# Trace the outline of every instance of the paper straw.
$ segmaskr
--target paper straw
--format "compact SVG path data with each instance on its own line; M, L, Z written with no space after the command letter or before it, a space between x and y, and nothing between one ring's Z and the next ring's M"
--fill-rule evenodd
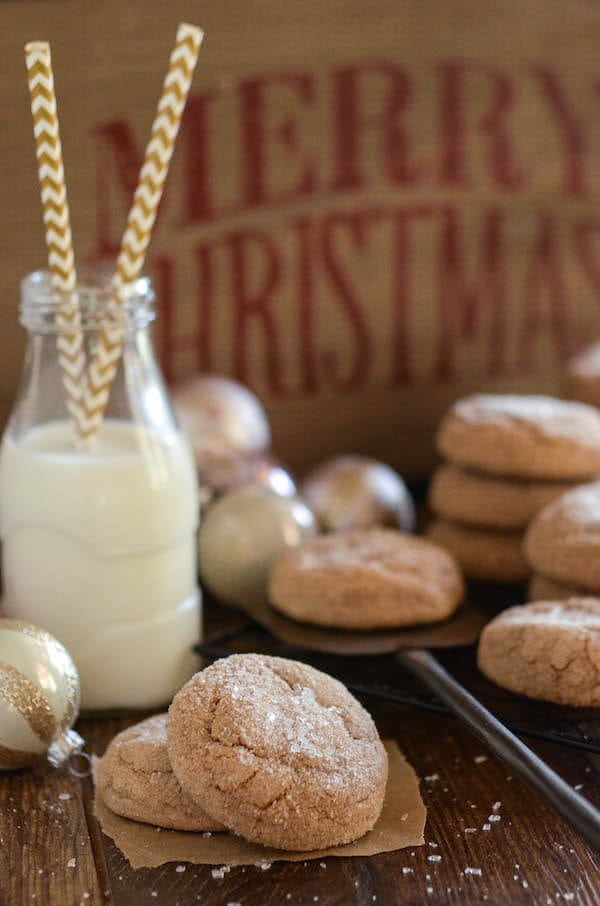
M58 329L57 348L63 383L67 397L67 406L75 426L77 439L82 440L81 407L85 382L85 359L81 315L75 290L77 280L73 252L69 210L65 182L50 50L47 42L33 42L24 46L31 103L49 267L52 287L63 298L57 309L56 321Z
M124 308L136 280L140 277L162 193L204 32L192 25L180 24L178 30L162 92L122 242L112 286L112 304L101 326L97 350L90 364L83 405L84 413L84 434L87 441L91 441L99 428L106 406L124 344Z

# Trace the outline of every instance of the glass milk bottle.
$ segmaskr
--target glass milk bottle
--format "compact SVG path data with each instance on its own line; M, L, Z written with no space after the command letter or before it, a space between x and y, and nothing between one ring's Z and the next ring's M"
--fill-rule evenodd
M82 706L87 709L148 708L164 705L197 668L190 648L199 637L200 605L196 566L196 534L198 518L198 492L195 468L188 445L176 423L153 351L150 328L154 316L152 284L146 277L139 280L126 307L124 353L112 387L108 407L94 444L88 449L78 448L68 415L56 348L56 298L52 295L48 274L36 271L23 281L20 315L29 337L22 383L3 441L0 458L0 529L2 540L3 607L6 616L22 618L49 630L67 647L78 667L82 684ZM88 360L94 350L99 324L110 300L109 275L96 274L78 288Z

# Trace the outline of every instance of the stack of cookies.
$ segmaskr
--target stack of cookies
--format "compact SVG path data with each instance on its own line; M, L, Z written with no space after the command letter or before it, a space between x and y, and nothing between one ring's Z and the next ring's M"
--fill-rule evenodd
M382 810L388 774L387 754L370 715L339 681L307 665L286 659L246 653L225 658L195 675L176 695L168 713L151 718L115 736L96 771L99 790L106 805L121 816L163 827L193 831L231 831L253 842L284 850L307 851L341 845L357 839L373 828Z
M557 601L572 597L593 596L600 598L600 481L580 486L563 495L539 513L530 525L525 539L524 552L533 573L529 588L529 600Z
M486 395L469 396L456 402L441 422L437 437L438 452L447 460L434 473L428 502L436 517L428 528L427 536L453 553L468 578L521 583L530 576L530 568L522 548L524 534L530 522L540 510L577 485L600 475L600 413L591 406L542 396Z

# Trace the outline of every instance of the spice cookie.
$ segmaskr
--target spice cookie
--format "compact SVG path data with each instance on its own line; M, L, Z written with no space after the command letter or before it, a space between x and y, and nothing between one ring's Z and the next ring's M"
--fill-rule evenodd
M486 476L482 474L465 470L453 464L446 464L437 468L433 475L429 493L429 506L438 516L469 525L512 530L524 529L538 512L558 497L573 487L573 483L520 480Z
M510 608L499 615L486 626L480 638L478 653L478 666L487 677L506 689L538 699L579 706L600 706L600 600L596 598L571 598L560 602L538 602Z
M211 818L183 792L172 770L167 753L167 714L160 714L147 719L121 732L112 740L99 764L98 777L98 786L105 804L114 812L123 817L162 827L188 831L209 831L224 830L224 826Z
M287 551L276 561L270 580L270 601L274 607L293 619L317 625L350 629L376 629L409 626L443 620L455 611L464 596L464 586L458 566L449 554L430 542L389 529L371 529L342 532L309 540Z
M574 597L582 597L593 596L593 591L582 587L558 582L541 574L534 574L529 583L528 588L528 601L554 601L563 600Z
M427 528L427 537L450 552L468 578L491 581L510 582L522 582L527 580L531 572L522 551L522 534L482 528L473 528L437 518Z
M565 393L569 398L584 402L600 408L600 343L595 343L570 361L567 366L565 384Z
M600 474L600 413L594 408L578 402L566 401L544 396L490 395L481 394L458 400L442 420L437 435L437 449L446 458L461 465L496 475L539 479L588 480Z
M361 837L375 825L383 804L388 771L387 756L371 717L340 682L311 667L288 659L245 653L220 660L193 677L175 697L169 711L168 740L169 756L175 773L184 788L209 814L246 839L285 850L309 851L347 843Z
M534 570L561 583L573 584L600 591L600 481L580 486L563 495L539 513L532 522L526 534L524 550L527 558Z

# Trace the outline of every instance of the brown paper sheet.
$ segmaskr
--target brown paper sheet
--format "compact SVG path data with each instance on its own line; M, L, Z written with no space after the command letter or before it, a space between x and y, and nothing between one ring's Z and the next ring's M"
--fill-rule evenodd
M358 841L344 846L309 852L288 852L267 848L227 833L214 833L208 837L198 833L163 830L116 816L104 803L96 790L95 813L103 832L112 839L134 869L154 867L173 861L207 865L246 865L277 861L303 861L332 856L338 857L367 856L423 844L426 809L419 792L418 777L394 742L386 740L385 744L389 758L389 776L385 801L381 816L374 829Z
M302 648L347 656L384 654L415 648L443 648L473 644L477 639L487 621L486 616L472 603L467 601L449 618L437 623L409 628L369 631L332 629L305 624L291 619L278 612L265 601L257 600L246 605L235 604L284 643Z

